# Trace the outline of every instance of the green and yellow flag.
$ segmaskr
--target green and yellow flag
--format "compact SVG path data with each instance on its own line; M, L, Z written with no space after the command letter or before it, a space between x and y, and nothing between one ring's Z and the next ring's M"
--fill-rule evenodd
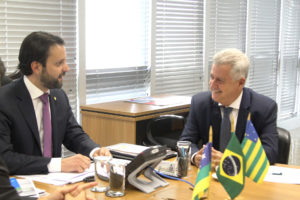
M246 164L246 176L253 180L255 182L259 183L263 182L264 178L266 175L268 171L269 166L269 162L258 135L251 121L250 120L250 113L249 113L246 127L246 131L245 136L242 142L242 147L245 158Z
M210 184L211 176L211 159L212 139L212 127L210 127L209 134L209 142L205 145L204 150L202 155L202 159L199 166L197 174L197 176L194 189L193 191L192 200L199 200L204 194L208 189Z
M236 136L235 132L233 130L233 119L231 122L232 131L230 140L225 150L219 166L216 173L219 181L227 192L229 196L233 199L240 194L244 187L245 179L244 171L245 167L245 164L243 152L239 141Z

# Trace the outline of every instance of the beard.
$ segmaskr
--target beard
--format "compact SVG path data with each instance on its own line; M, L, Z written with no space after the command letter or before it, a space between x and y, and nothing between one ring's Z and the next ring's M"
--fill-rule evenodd
M52 89L60 89L62 86L62 81L59 81L58 78L55 78L49 75L47 72L45 66L44 68L43 66L41 75L40 80L42 84L43 84L45 88ZM64 72L60 74L59 77L61 77L65 75L65 72Z

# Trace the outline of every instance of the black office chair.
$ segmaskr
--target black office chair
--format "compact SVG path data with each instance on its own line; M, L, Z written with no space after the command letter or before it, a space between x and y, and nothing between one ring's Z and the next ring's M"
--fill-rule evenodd
M277 127L278 135L278 150L277 161L276 163L288 164L289 156L290 146L291 140L289 131L283 128Z
M146 137L144 141L143 140L143 144L147 146L160 145L165 145L173 150L176 150L176 144L183 130L185 122L185 118L183 116L175 115L163 115L159 117L154 119L153 119L148 123L146 131Z

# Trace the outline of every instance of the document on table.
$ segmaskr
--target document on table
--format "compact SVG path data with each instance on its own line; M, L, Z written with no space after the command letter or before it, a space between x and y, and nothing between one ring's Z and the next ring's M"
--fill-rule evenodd
M276 166L270 166L267 174L264 180L264 181L271 182L283 183L292 184L300 184L300 169L291 168Z
M191 98L192 97L184 96L179 96L161 97L163 98L157 97L153 97L147 96L145 97L140 97L132 99L125 100L126 102L137 103L152 105L161 106L175 105L187 102L190 102Z
M33 181L43 182L44 183L56 185L62 185L79 182L83 180L85 178L89 176L94 176L95 173L94 164L93 162L90 166L91 167L82 173L52 173L46 174L26 175L21 175L17 177L21 177L29 179Z
M135 157L140 153L144 151L150 147L140 145L125 143L117 143L119 144L115 144L110 146L105 147L107 148L114 153L118 153L130 156Z

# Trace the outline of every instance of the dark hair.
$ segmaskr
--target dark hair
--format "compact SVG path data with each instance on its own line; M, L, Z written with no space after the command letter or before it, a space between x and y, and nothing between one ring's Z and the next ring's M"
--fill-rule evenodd
M2 84L1 85L2 81L2 77L3 78L6 71L6 69L3 62L2 61L0 57L0 88Z
M22 72L18 69L8 75L9 78L13 80L17 79L23 76Z
M6 69L2 60L1 59L0 57L0 77L1 79L4 75L6 71Z
M64 43L63 39L59 37L46 32L33 32L27 36L23 41L20 48L19 55L19 62L18 69L25 75L31 75L32 73L31 64L34 60L40 63L45 67L50 47L56 44L60 45L64 45Z

